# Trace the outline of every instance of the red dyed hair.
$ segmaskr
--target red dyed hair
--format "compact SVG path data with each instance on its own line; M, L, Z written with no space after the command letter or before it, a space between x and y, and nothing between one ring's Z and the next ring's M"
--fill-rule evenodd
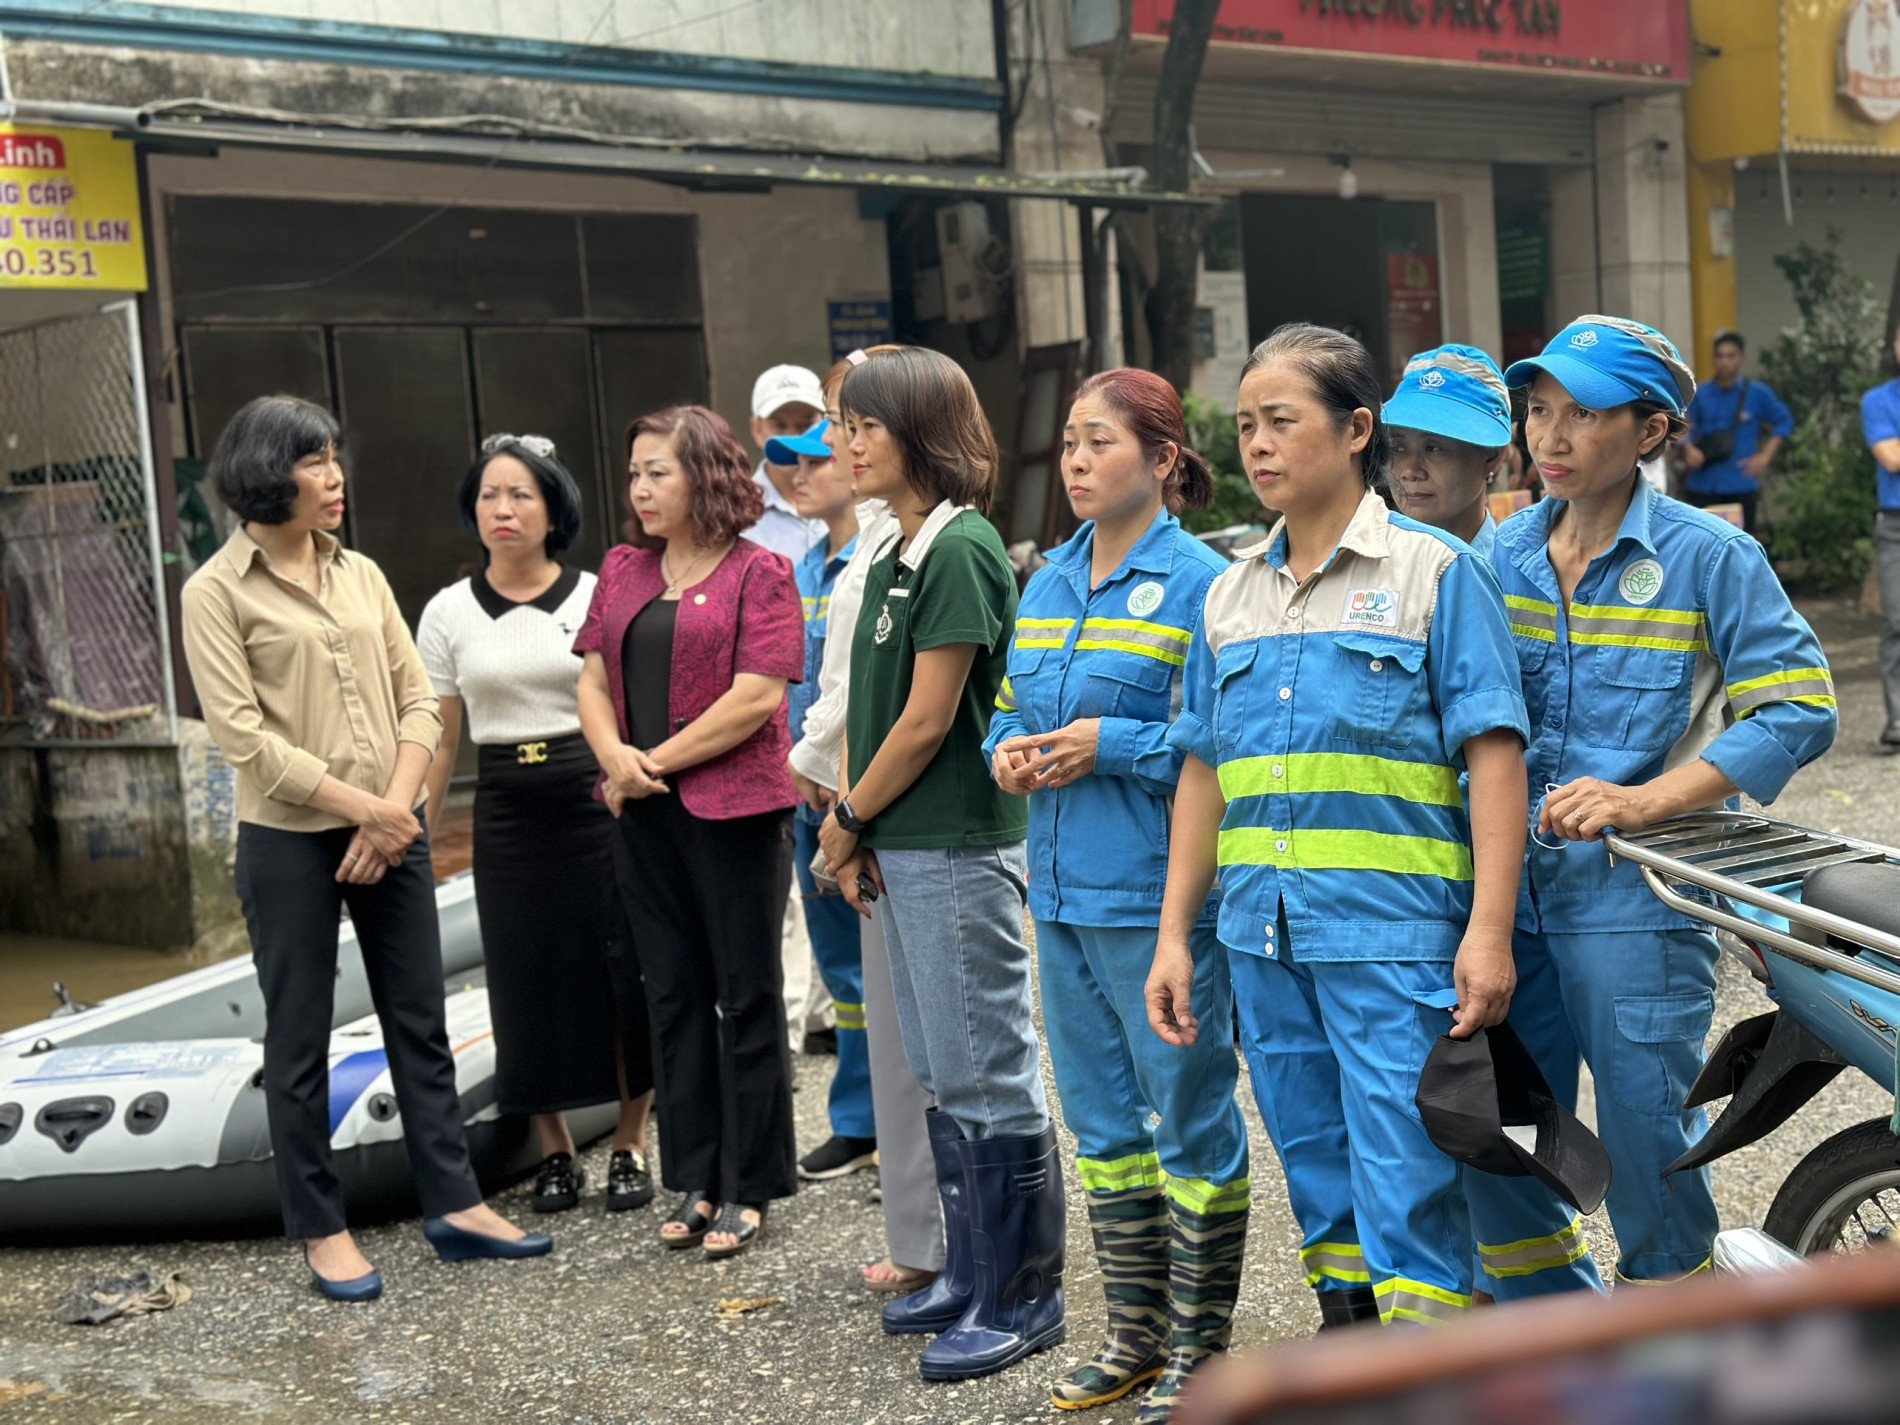
M1213 498L1212 478L1204 458L1189 448L1181 399L1171 383L1152 372L1134 368L1118 368L1090 376L1077 391L1071 403L1088 397L1102 401L1130 428L1150 460L1159 460L1165 445L1173 443L1178 451L1174 467L1165 483L1163 498L1171 512L1177 513L1183 508L1205 508Z
M752 466L725 419L702 405L673 406L638 418L628 426L625 443L629 467L635 440L642 435L657 435L673 439L675 456L692 487L690 517L697 539L708 545L735 538L758 522L764 512L764 496L752 476ZM631 507L629 480L622 490L628 514L623 530L629 542L640 548L661 548L666 541L646 533Z

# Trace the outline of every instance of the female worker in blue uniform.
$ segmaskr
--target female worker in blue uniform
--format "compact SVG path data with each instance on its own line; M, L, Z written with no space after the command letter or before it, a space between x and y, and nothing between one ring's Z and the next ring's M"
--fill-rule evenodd
M1681 1105L1700 1068L1713 1008L1717 949L1713 934L1661 905L1629 862L1613 865L1599 838L1605 829L1633 832L1685 811L1722 805L1740 793L1771 803L1797 769L1826 751L1838 726L1833 686L1819 642L1786 597L1757 541L1723 521L1654 492L1636 466L1682 432L1695 381L1665 336L1629 319L1584 315L1558 334L1540 357L1513 364L1509 384L1529 388L1525 435L1549 498L1502 524L1493 556L1509 611L1532 732L1528 770L1542 796L1517 913L1516 958L1527 1007L1552 1011L1511 1017L1560 1099L1574 1106L1580 1057L1591 1066L1598 1092L1598 1131L1615 1167L1607 1202L1620 1249L1619 1278L1637 1282L1669 1281L1707 1266L1718 1221L1705 1168L1665 1177L1665 1168L1699 1136L1704 1116ZM1474 1214L1483 1237L1487 1204L1474 1194ZM1559 996L1531 991L1553 977Z
M1220 925L1257 1101L1282 1162L1304 1241L1301 1255L1328 1326L1376 1314L1387 1321L1440 1324L1472 1305L1472 1235L1459 1166L1431 1143L1414 1104L1421 1067L1438 1035L1466 1036L1505 1017L1512 992L1511 929L1525 830L1524 710L1502 602L1491 570L1460 541L1388 510L1374 490L1387 462L1380 375L1364 346L1335 330L1282 326L1249 356L1237 403L1242 455L1260 500L1284 516L1266 540L1215 579L1188 655L1184 709L1168 738L1186 757L1177 791L1166 893L1148 997L1150 1023L1167 1043L1192 1044L1228 1031L1198 1000L1195 930L1217 868L1221 887ZM1469 769L1470 814L1459 785Z
M1383 414L1392 442L1390 481L1399 511L1463 539L1487 563L1493 557L1498 526L1486 509L1485 489L1513 436L1509 394L1502 372L1485 352L1468 346L1446 345L1412 356ZM1603 1289L1577 1214L1534 1177L1494 1177L1468 1166L1464 1172L1478 1238L1473 1280L1480 1293L1498 1301L1571 1291ZM1520 978L1512 1003L1512 1023L1538 1012L1537 1000L1547 998L1543 1013L1561 1012L1554 980L1527 984Z
M1226 562L1181 528L1174 510L1206 504L1213 493L1208 468L1187 446L1181 401L1170 383L1148 372L1121 368L1089 378L1074 400L1065 430L1062 471L1073 510L1085 523L1031 580L1022 596L1003 687L986 745L999 786L1030 799L1029 904L1036 923L1044 1024L1066 1124L1078 1138L1078 1164L1108 1301L1108 1339L1093 1359L1052 1386L1053 1403L1069 1410L1103 1404L1159 1377L1138 1419L1163 1420L1189 1371L1228 1340L1246 1236L1250 1187L1246 1133L1234 1096L1238 1066L1228 1034L1213 1034L1194 1047L1169 1047L1149 1032L1144 998L1167 862L1169 807L1183 760L1166 742L1205 591ZM1219 1023L1233 1022L1227 962L1214 934L1214 901L1193 919L1195 1004Z

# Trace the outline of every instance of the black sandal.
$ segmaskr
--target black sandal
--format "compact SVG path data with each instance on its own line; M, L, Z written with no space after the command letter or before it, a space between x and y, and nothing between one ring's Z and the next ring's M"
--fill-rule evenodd
M674 1249L682 1249L700 1245L713 1224L713 1219L698 1211L698 1203L710 1200L706 1193L695 1190L684 1194L675 1211L662 1226L661 1239L664 1246ZM667 1233L664 1228L675 1224L683 1225L687 1230L683 1233Z
M767 1206L736 1203L722 1205L718 1220L709 1230L736 1235L736 1241L724 1244L705 1243L703 1251L708 1258L719 1259L734 1256L750 1248L765 1232ZM755 1223L746 1221L743 1215L746 1211L757 1211L760 1219Z

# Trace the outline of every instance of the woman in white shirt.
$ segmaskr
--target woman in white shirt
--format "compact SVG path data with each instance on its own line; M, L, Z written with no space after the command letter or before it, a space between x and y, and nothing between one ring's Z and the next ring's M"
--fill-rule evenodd
M533 1116L543 1155L531 1202L538 1213L574 1207L586 1183L564 1111L618 1099L621 1107L606 1184L609 1212L644 1206L654 1194L645 1159L646 1124L652 1097L652 1059L645 999L615 889L611 851L612 820L594 792L600 769L580 730L577 691L581 660L571 649L594 593L595 577L557 562L581 529L581 498L576 484L543 436L494 435L486 439L459 492L460 518L487 550L486 568L435 595L417 630L422 659L441 701L444 735L427 776L431 830L445 798L465 718L480 755L473 838L473 866L497 1049L497 1108Z

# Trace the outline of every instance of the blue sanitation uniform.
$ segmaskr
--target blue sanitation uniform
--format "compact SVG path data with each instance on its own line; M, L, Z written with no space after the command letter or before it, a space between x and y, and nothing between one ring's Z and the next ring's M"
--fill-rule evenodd
M1003 688L984 750L1021 733L1054 732L1079 719L1101 718L1094 775L1030 797L1029 906L1036 923L1044 1022L1065 1123L1078 1139L1078 1173L1089 1192L1165 1182L1171 1195L1202 1213L1225 1200L1245 1204L1250 1189L1245 1125L1234 1099L1238 1065L1223 1026L1232 1024L1232 983L1214 930L1217 901L1212 899L1195 936L1194 1012L1210 1029L1191 1050L1169 1046L1149 1028L1145 998L1166 878L1170 806L1184 756L1166 740L1205 590L1227 564L1163 510L1113 574L1091 591L1092 522L1055 551L1023 592Z
M1221 941L1230 949L1236 1000L1258 1105L1284 1165L1310 1283L1325 1292L1370 1283L1384 1320L1439 1324L1472 1304L1472 1235L1459 1166L1430 1142L1414 1105L1419 1073L1435 1039L1453 1026L1454 962L1472 907L1470 831L1459 782L1465 741L1500 727L1524 735L1526 715L1494 574L1457 539L1392 512L1368 492L1333 555L1302 582L1287 570L1285 526L1213 583L1185 675L1185 707L1168 741L1218 771L1227 807L1219 837Z
M818 850L818 829L824 817L801 802L794 817L794 860L815 960L834 1003L839 1058L830 1091L829 1112L833 1133L841 1137L869 1139L875 1136L864 1006L859 918L841 895L820 896L809 867ZM805 714L818 695L818 677L824 654L831 590L858 542L855 537L835 555L829 555L827 539L810 549L794 568L805 620L805 680L788 688L789 730L794 743L800 738Z
M1833 686L1818 640L1793 608L1755 540L1714 517L1658 494L1640 477L1615 543L1587 567L1566 609L1546 550L1562 501L1547 501L1514 515L1500 527L1494 559L1507 604L1533 736L1527 757L1533 794L1586 776L1633 787L1699 756L1762 804L1772 802L1796 770L1830 747L1838 725ZM1515 946L1521 1004L1544 1013L1510 1016L1561 1100L1574 1108L1581 1060L1590 1063L1598 1095L1598 1130L1615 1166L1608 1204L1621 1252L1619 1275L1634 1282L1670 1279L1707 1266L1718 1221L1706 1169L1663 1177L1663 1168L1701 1136L1705 1115L1681 1108L1700 1067L1713 1009L1717 948L1712 932L1662 906L1630 863L1613 865L1602 844L1562 843L1551 849L1532 841L1520 895ZM1474 1190L1473 1215L1485 1239L1490 1205Z
M1108 1306L1108 1342L1092 1360L1051 1387L1057 1406L1080 1409L1112 1400L1157 1374L1163 1375L1141 1418L1154 1414L1200 1360L1227 1345L1239 1286L1251 1192L1247 1135L1235 1094L1239 1067L1230 1032L1235 1017L1228 958L1216 935L1217 900L1212 898L1189 940L1195 968L1191 1005L1205 1029L1191 1048L1169 1046L1149 1026L1145 998L1167 873L1172 798L1185 758L1167 739L1207 589L1227 564L1163 509L1112 574L1091 590L1092 522L1052 554L1024 591L986 752L1013 735L1055 732L1080 719L1100 719L1093 774L1030 797L1029 906L1035 919L1044 1026L1065 1122L1078 1139L1078 1165Z

